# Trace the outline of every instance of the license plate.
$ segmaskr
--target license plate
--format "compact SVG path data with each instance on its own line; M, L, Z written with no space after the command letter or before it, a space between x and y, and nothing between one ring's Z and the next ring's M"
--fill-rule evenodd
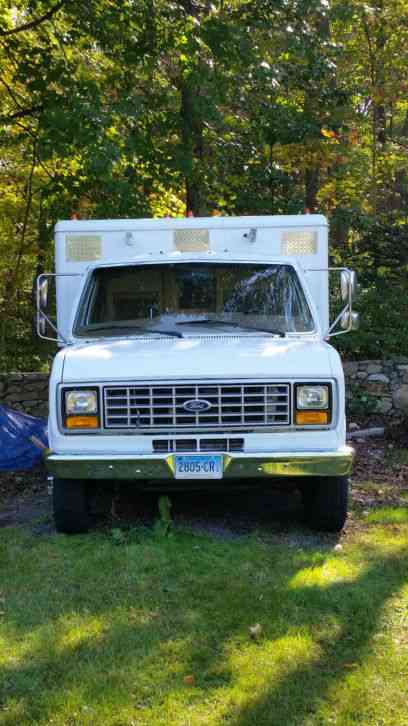
M174 457L175 469L175 478L180 479L221 479L223 476L223 457L220 455L178 455Z

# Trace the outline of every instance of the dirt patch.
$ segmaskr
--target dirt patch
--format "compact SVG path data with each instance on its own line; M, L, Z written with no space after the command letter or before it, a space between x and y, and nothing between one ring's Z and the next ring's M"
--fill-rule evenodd
M51 522L52 513L50 503L50 497L46 494L41 494L34 496L19 496L3 501L0 513L0 527L27 524L40 527Z
M404 506L408 504L408 426L400 426L386 430L383 438L369 438L363 441L353 440L352 444L356 452L356 456L352 476L353 503L364 508L387 505L392 506Z
M255 490L222 490L186 492L174 492L170 494L172 523L176 526L228 538L275 526L280 529L292 528L301 522L302 512L300 496L296 490L272 488L266 491L255 487ZM132 526L136 521L151 527L158 518L158 494L136 494L122 489L116 501L115 512L117 525Z
M48 495L46 474L42 467L28 472L0 472L0 527L19 525L30 525L35 529L47 526L48 529L52 520L51 503Z
M41 467L29 471L11 472L0 472L0 505L5 499L9 499L13 497L26 496L31 496L34 498L39 494L45 493L47 489L46 484L46 471Z

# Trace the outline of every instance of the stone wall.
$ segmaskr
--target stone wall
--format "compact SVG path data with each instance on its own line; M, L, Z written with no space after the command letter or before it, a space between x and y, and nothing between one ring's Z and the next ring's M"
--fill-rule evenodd
M408 417L408 358L401 358L393 361L379 360L348 362L344 364L348 397L352 397L357 391L359 396L366 394L370 404L376 401L376 412L382 414L391 419L400 420L404 417ZM14 373L9 374L0 374L0 403L15 409L24 411L36 416L46 416L48 407L48 375L36 373Z
M48 374L32 373L11 373L9 374L0 374L0 403L13 409L20 410L35 416L42 417L46 417L48 413Z
M377 360L348 362L344 363L344 368L348 398L352 397L357 392L360 397L362 393L366 394L370 405L376 402L375 412L384 415L388 418L398 420L408 416L408 358L400 358L393 360Z

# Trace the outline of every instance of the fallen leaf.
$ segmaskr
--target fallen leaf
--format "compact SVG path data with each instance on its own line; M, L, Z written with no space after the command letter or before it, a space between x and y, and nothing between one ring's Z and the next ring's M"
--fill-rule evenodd
M183 680L185 685L192 686L195 684L195 676L192 674L185 676Z
M257 640L261 635L263 630L261 624L257 623L249 628L250 636L255 640Z

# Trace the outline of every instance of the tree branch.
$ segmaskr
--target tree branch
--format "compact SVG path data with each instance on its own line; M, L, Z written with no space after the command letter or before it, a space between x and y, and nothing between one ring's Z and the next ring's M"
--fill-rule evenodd
M24 106L22 105L14 92L8 83L1 77L0 78L0 83L2 83L6 89L8 93L17 107L18 109L23 110Z
M29 174L25 190L26 203L24 213L19 248L15 264L11 286L12 294L14 295L17 285L21 263L24 253L26 234L32 205L33 191L33 178L37 161L37 139L35 138L33 142L32 153L32 160Z
M29 116L35 115L37 113L42 111L44 107L41 105L37 105L39 106L34 106L30 108L22 109L11 114L7 116L0 117L0 123L7 125L17 119L22 118Z
M48 11L43 15L26 23L16 27L6 30L0 30L0 37L4 37L7 36L32 29L38 26L52 17L55 13L59 11L64 4L65 0L61 0L61 1L57 3Z

